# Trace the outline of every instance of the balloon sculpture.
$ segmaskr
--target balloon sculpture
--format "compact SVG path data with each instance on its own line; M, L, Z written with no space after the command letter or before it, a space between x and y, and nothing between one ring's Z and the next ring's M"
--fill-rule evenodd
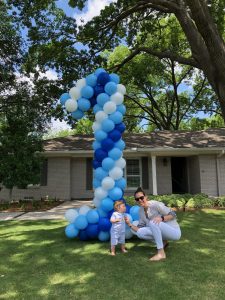
M93 202L95 209L89 207L84 205L79 210L75 209L70 209L66 211L65 216L69 223L64 232L68 238L73 238L78 236L81 240L86 240L98 238L101 241L107 241L110 236L110 230L111 226L110 219L113 209L114 201L123 199L124 190L126 186L126 181L122 174L127 161L122 157L125 144L122 139L122 135L125 130L125 126L123 122L123 117L126 111L126 107L123 103L126 90L125 86L120 83L120 77L116 74L108 74L104 69L100 68L93 73L89 75L85 78L78 80L75 86L70 89L68 93L62 94L60 98L61 103L72 116L75 119L81 119L86 111L92 107L95 115L95 121L92 126L94 133L95 140L93 143L94 154L93 165L94 170L93 177L94 197ZM131 207L127 205L127 214L131 221L138 220L138 206ZM130 238L133 235L128 226L126 229L126 238Z

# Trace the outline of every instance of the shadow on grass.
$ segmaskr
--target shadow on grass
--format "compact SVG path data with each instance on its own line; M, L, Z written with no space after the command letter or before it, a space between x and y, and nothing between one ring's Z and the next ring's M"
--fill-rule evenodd
M125 299L217 299L223 299L225 295L222 285L224 278L225 262L223 256L225 245L224 231L225 217L225 212L205 210L177 214L182 230L182 239L175 243L171 242L167 251L167 260L156 263L149 262L147 258L155 252L155 246L135 238L127 241L128 254L119 253L114 258L109 255L109 243L103 243L96 241L83 242L76 239L72 240L67 239L64 234L65 222L59 221L11 221L2 223L0 234L0 299L117 299L121 297Z

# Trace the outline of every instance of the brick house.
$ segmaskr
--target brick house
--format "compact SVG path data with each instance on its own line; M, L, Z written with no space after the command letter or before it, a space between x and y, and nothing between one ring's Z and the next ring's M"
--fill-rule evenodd
M136 187L141 186L145 189L148 194L194 193L205 193L209 195L216 196L225 195L225 128L211 129L204 131L161 131L149 133L137 134L124 134L123 138L126 143L126 148L123 153L127 163L125 171L125 176L127 183L126 195L132 194ZM92 159L93 155L92 144L94 140L93 136L85 135L76 135L63 138L55 138L44 142L44 151L45 162L42 174L41 184L37 186L30 186L26 189L13 189L13 199L23 199L27 197L38 199L42 197L58 198L67 200L74 199L90 199L93 197L92 180ZM7 189L2 187L0 193L0 199L7 199L9 194Z

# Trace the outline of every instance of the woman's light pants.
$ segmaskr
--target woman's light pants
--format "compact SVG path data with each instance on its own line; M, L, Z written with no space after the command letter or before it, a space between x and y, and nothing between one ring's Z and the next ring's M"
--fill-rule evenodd
M139 229L136 233L137 235L140 239L149 240L155 242L157 249L162 249L163 247L163 240L179 240L181 236L181 232L179 227L177 228L172 227L165 222L161 222L158 224L153 223L153 221L150 221L148 227L143 227Z

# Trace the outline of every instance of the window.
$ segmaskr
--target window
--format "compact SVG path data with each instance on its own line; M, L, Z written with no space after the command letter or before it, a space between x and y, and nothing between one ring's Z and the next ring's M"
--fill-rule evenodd
M130 189L135 189L139 186L141 186L141 167L140 160L138 159L127 159L126 162L126 170L127 188Z

